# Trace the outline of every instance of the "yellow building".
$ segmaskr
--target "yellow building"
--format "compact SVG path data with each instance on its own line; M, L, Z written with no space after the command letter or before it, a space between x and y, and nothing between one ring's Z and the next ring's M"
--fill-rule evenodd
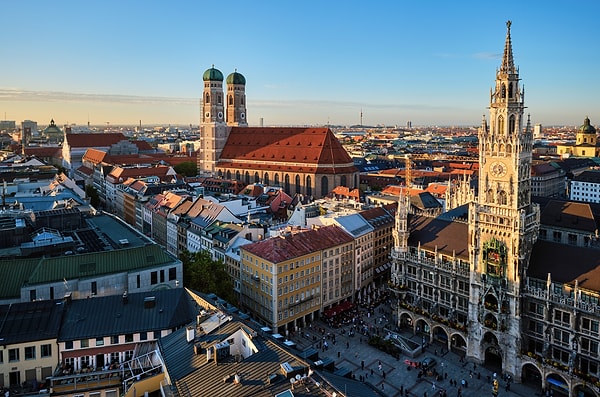
M51 376L59 361L59 351L57 343L64 305L54 300L47 300L13 304L0 306L0 388L5 387L20 391L36 391L48 387L45 383L46 378Z
M337 226L328 226L317 229L293 232L241 247L241 303L259 322L271 328L275 332L284 333L295 330L309 323L319 315L323 309L351 298L353 291L354 238Z
M580 126L576 134L576 141L575 145L557 145L557 153L562 156L594 157L600 157L600 143L597 138L596 128L592 126L588 117L586 117L582 126Z

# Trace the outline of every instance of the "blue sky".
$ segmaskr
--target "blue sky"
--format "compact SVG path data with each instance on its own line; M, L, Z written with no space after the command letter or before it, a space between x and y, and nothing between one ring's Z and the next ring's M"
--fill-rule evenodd
M213 64L226 75L236 70L245 76L249 124L256 126L263 117L265 125L290 125L359 124L361 108L364 124L405 125L409 119L415 125L478 125L489 103L489 94L503 50L507 20L512 20L513 53L525 88L525 101L533 122L548 125L579 125L587 115L595 125L600 122L600 50L600 26L595 17L600 12L600 1L551 2L511 1L248 1L25 1L4 2L3 7L2 62L0 68L0 116L9 120L33 119L42 127L53 117L58 124L136 124L198 124L203 72Z

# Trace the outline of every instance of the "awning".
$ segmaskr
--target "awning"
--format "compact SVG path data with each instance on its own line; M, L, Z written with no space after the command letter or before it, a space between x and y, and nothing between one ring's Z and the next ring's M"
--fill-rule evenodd
M391 268L392 264L391 262L388 262L383 265L380 266L375 269L376 273L378 274L387 270Z
M569 390L567 384L559 380L549 377L548 376L547 381L548 383L564 391L568 392Z
M354 304L353 303L348 301L344 301L336 305L329 309L324 311L324 316L328 317L332 317L338 314L340 314L349 310L353 308Z

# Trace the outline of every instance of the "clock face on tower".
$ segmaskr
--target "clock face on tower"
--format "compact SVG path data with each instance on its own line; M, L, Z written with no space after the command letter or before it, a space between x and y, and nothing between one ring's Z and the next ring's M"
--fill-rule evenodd
M507 171L507 168L505 164L501 162L497 161L492 163L489 169L490 173L493 177L500 178L506 175Z

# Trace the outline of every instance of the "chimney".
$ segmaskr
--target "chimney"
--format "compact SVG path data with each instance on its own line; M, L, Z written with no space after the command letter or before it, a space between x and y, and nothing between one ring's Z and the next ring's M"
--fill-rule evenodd
M126 305L128 302L128 295L127 291L125 291L122 296L122 301L123 305Z
M144 300L144 308L148 309L150 308L154 308L156 305L156 298L153 296L149 296L151 297L145 297Z
M186 329L186 339L188 343L194 341L195 337L195 328L190 326L189 325Z

